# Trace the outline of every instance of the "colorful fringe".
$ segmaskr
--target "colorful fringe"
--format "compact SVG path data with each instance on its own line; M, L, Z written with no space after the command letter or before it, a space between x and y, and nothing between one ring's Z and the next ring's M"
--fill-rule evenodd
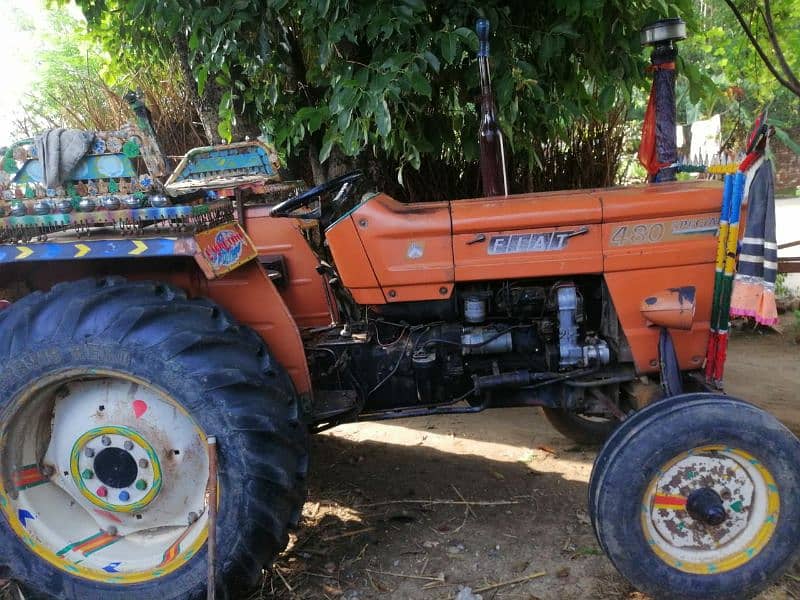
M729 314L732 284L736 261L740 211L743 198L746 178L745 173L739 172L734 175L725 175L723 197L716 262L715 282L709 342L707 348L705 372L706 379L720 387L727 350L727 337L729 325Z

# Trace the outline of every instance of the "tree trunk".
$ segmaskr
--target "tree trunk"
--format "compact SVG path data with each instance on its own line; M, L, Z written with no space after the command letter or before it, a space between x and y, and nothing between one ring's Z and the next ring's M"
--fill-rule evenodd
M173 39L175 50L181 69L189 99L198 116L209 144L218 144L222 141L218 131L220 120L218 114L218 105L221 94L217 98L216 104L212 99L213 94L212 85L208 81L202 97L198 92L197 82L189 62L189 52L188 43L185 35L178 33Z

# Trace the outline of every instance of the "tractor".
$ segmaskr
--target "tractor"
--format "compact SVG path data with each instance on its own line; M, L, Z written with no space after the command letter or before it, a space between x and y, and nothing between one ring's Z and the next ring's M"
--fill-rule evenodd
M717 599L752 595L780 575L797 556L800 539L800 442L767 413L708 387L701 373L709 332L722 187L716 181L667 182L627 187L403 204L383 193L356 194L361 172L353 172L301 192L302 183L285 179L274 147L258 140L191 150L174 169L161 151L141 98L129 95L137 124L88 136L88 149L58 185L49 186L53 157L41 140L25 140L9 148L3 161L0 249L0 529L0 575L16 580L26 595L87 600L202 598L208 590L207 562L212 561L214 590L233 599L254 586L298 524L306 493L309 435L348 422L476 412L506 407L539 407L559 431L583 445L606 442L596 461L589 489L589 511L599 542L618 570L638 588L657 597ZM218 466L208 451L208 437L217 438Z

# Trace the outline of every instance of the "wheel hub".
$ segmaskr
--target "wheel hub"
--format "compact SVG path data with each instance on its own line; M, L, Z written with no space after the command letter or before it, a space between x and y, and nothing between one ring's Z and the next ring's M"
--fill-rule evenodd
M185 411L170 397L141 380L110 372L95 371L90 379L83 370L41 380L29 392L13 419L0 425L0 436L11 450L0 453L0 507L17 535L39 556L74 575L102 582L133 583L163 576L189 561L205 541L207 522L205 495L208 469L205 436Z
M118 448L108 448L101 451L94 460L95 471L99 480L106 485L115 488L125 488L131 485L136 479L138 471L136 461L129 452Z
M759 552L770 539L779 515L780 502L777 488L769 471L748 452L724 446L706 446L697 448L675 458L660 469L646 492L642 509L642 526L655 553L673 567L686 572L701 574L721 572L735 568L748 561Z
M141 510L156 498L162 486L161 467L156 450L139 433L128 427L116 426L107 426L92 429L83 434L73 445L70 463L71 475L81 494L93 504L112 512L128 512Z
M721 525L726 520L726 513L722 498L713 488L707 487L702 487L694 490L689 494L686 500L686 509L689 515L695 520L702 523L713 526Z

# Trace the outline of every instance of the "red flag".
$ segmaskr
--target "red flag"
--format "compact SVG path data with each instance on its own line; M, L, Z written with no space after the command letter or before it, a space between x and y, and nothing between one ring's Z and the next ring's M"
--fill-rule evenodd
M669 166L669 162L659 162L657 153L656 142L656 99L655 90L656 86L654 81L650 94L648 103L643 122L642 129L641 141L638 153L638 160L645 168L650 176L656 175L663 168ZM652 65L647 69L651 71L662 70L675 70L675 62L671 62L658 65Z

